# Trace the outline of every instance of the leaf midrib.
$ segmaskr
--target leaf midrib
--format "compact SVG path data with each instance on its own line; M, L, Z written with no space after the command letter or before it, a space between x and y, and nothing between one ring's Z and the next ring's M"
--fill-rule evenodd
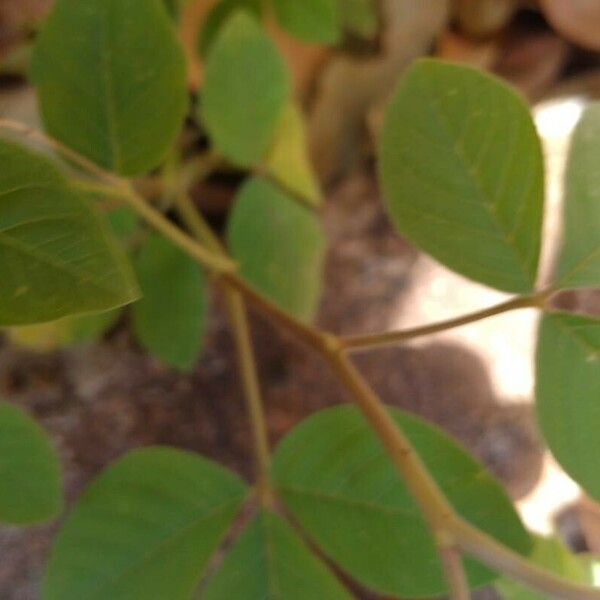
M159 543L140 557L130 563L125 567L114 577L108 579L100 583L96 589L90 592L89 600L105 600L107 596L103 593L119 582L130 573L137 569L146 562L153 559L165 548L187 534L203 521L213 518L222 513L226 512L234 507L239 506L243 500L243 494L238 498L233 499L219 505L210 511L176 529Z
M436 91L432 89L423 81L420 83L427 86L427 93L424 95L431 100L428 103L441 132L445 135L448 149L461 165L464 173L472 174L464 178L472 187L477 197L481 198L481 205L485 210L490 218L490 223L499 233L499 237L505 242L506 246L513 254L514 260L524 278L520 284L532 288L531 275L527 270L527 266L520 260L525 260L520 251L512 241L510 235L504 229L495 209L494 203L490 201L487 194L482 188L478 179L472 173L471 168L471 164L460 150L460 145L454 139L450 131L442 110L439 108ZM476 171L479 172L479 166Z

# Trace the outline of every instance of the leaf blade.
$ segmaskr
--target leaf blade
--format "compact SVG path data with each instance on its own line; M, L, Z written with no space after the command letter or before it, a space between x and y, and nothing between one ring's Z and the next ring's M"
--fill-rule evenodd
M317 219L309 210L263 179L255 178L248 181L238 193L228 224L227 237L232 256L239 262L240 273L272 300L285 310L306 321L314 316L320 295L325 247L325 240Z
M0 479L3 483L0 487L0 522L16 525L30 524L45 521L57 515L62 506L62 496L59 460L49 440L41 427L21 410L4 402L0 402Z
M169 150L181 128L187 105L185 59L162 0L92 0L82 3L77 0L58 0L35 44L31 74L37 89L44 125L51 135L103 167L128 176L140 175L157 166Z
M566 472L585 488L591 496L600 499L600 478L595 463L589 459L600 451L600 441L597 434L597 424L600 420L600 408L596 400L600 391L600 368L597 358L600 348L600 321L589 317L560 313L553 313L544 315L540 327L536 357L536 408L541 431L553 454Z
M245 487L238 478L211 462L189 453L173 449L156 447L135 451L122 458L102 473L84 492L56 538L43 585L43 595L46 600L94 599L137 600L187 599L196 585L207 562L235 516L245 496Z
M136 261L136 267L143 295L142 299L133 305L133 326L136 337L145 348L159 357L168 364L183 370L189 370L198 359L202 346L202 339L206 324L207 302L205 278L201 269L193 260L160 235L152 234L144 241Z
M335 44L340 40L342 28L341 17L341 8L336 0L306 0L299 2L292 0L274 0L273 7L277 19L283 28L293 35L303 40L326 44Z
M572 138L565 178L565 194L563 204L563 220L564 226L562 246L559 257L556 277L557 281L556 286L564 288L593 287L600 284L600 214L598 198L597 148L600 142L600 103L593 103L586 110L576 128Z
M268 173L284 187L310 205L317 207L322 204L322 193L309 158L307 148L307 138L304 119L300 110L294 103L288 103L284 108L271 146L265 158L265 167Z
M398 230L444 265L476 281L508 292L527 293L534 290L540 247L543 200L543 167L540 143L527 108L522 100L502 82L471 68L429 59L423 59L416 62L401 81L387 113L380 145L380 176L389 213Z
M318 597L330 600L349 600L350 596L322 562L308 549L287 523L275 513L263 509L250 523L235 544L214 576L210 579L202 597L208 600L220 600L226 598L244 598L244 600L261 600L267 597L271 600L312 600Z
M119 247L98 213L71 188L51 161L15 143L0 140L0 160L4 166L0 178L0 276L3 292L0 296L0 325L21 325L53 320L70 315L103 311L118 307L138 299L138 289L132 271Z
M207 129L214 146L228 159L239 166L249 167L258 164L267 150L273 136L279 117L290 91L289 77L284 63L276 47L256 19L245 11L238 10L228 20L221 30L211 49L206 66L200 117Z
M444 593L445 583L434 542L419 510L376 437L355 408L346 406L325 410L308 419L288 435L276 450L273 461L273 479L287 507L322 551L359 582L380 593L409 597L429 597ZM530 541L502 488L470 457L443 433L420 419L397 410L390 410L392 416L400 424L433 475L459 513L476 525L521 552L529 551ZM467 565L471 586L480 585L493 579L491 572L469 560Z

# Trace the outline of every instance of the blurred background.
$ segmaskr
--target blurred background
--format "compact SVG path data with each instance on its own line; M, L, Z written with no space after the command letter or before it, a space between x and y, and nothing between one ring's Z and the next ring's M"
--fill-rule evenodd
M269 26L293 70L296 94L306 113L311 158L327 194L323 215L329 243L325 288L318 317L319 325L343 334L371 332L422 324L454 316L499 302L505 295L462 279L423 255L393 232L380 200L375 171L377 137L386 102L403 71L416 57L428 55L464 62L498 74L520 90L530 103L545 147L547 175L546 240L542 279L548 279L556 248L563 172L569 137L586 103L600 97L600 0L374 0L368 18L350 26L341 44L333 48L303 43ZM161 443L196 450L248 475L252 470L250 440L235 369L235 356L223 314L221 297L214 293L205 352L193 372L182 375L145 354L131 338L125 318L115 325L100 343L57 349L54 339L24 339L6 332L0 337L0 394L29 409L53 435L65 468L68 496L72 499L103 466L133 447ZM386 402L412 411L438 424L462 441L503 482L531 529L546 534L556 531L574 550L600 552L600 512L559 469L544 451L537 433L532 406L536 313L522 310L404 346L371 351L356 360ZM345 400L324 365L254 314L252 321L272 443L313 410ZM39 126L34 94L25 81L32 42L51 0L0 0L0 116ZM0 600L33 600L54 529L53 525L23 530L0 527ZM194 199L216 229L222 227L241 175L229 170L215 173L194 190ZM181 34L190 58L189 94L201 96L202 66L197 50L198 32L214 0L189 0L182 11ZM600 296L590 291L565 294L556 301L577 310L600 315ZM492 591L483 590L478 598L497 598ZM202 131L192 131L202 145Z

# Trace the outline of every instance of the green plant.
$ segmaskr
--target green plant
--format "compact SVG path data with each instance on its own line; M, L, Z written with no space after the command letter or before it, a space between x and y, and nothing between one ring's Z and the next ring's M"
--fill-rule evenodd
M524 307L543 310L537 361L537 405L544 436L558 460L592 497L600 499L600 477L593 461L598 445L595 393L600 387L598 320L549 310L549 298L559 290L600 284L600 226L593 164L600 146L600 106L590 107L575 134L567 180L564 241L555 282L549 289L536 289L543 205L543 167L539 142L526 106L509 87L473 69L431 60L418 61L403 78L387 113L379 151L381 179L390 215L401 232L448 267L481 283L520 295L500 305L449 321L411 330L345 338L310 326L320 287L324 242L318 219L319 190L305 155L301 114L292 103L287 68L259 21L263 3L223 1L202 40L207 65L197 118L213 143L207 155L184 157L176 143L187 108L184 58L164 4L156 0L58 0L36 43L31 70L47 134L3 120L0 129L48 149L52 155L3 137L0 141L0 325L10 327L53 321L45 331L64 343L95 337L113 323L123 305L132 304L134 329L140 342L168 363L186 369L198 359L206 309L204 290L210 278L224 294L236 343L256 462L256 480L250 487L235 475L198 456L170 448L147 448L130 453L105 470L80 497L58 533L42 588L46 600L190 598L198 588L202 599L280 599L351 598L324 558L363 586L392 597L428 597L449 593L454 600L468 599L469 589L496 580L500 572L534 589L535 593L505 579L500 585L507 598L600 598L600 590L588 587L589 568L556 543L535 539L525 530L503 490L459 445L433 426L403 412L385 408L350 360L351 351L407 340ZM252 305L320 355L338 377L354 406L332 408L314 415L291 432L271 457L245 306ZM0 521L20 524L55 517L61 507L57 461L38 427L17 409L0 404ZM187 196L190 185L222 160L248 172L229 219L226 249ZM273 0L276 14L291 31L313 39L335 42L344 26L340 2L315 0L310 4ZM253 513L216 568L211 562L245 506ZM142 195L144 176L160 186L160 208ZM170 207L178 211L183 229L164 214Z

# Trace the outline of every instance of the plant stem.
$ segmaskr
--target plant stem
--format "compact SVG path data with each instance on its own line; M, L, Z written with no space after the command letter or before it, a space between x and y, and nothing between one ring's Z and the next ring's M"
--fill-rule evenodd
M496 570L504 573L532 588L547 594L551 597L563 600L600 600L600 589L591 587L564 579L530 561L503 545L487 534L481 531L463 519L458 519L452 526L454 538L458 547L464 552L469 554Z
M444 532L455 516L454 510L449 504L410 442L379 399L356 368L345 354L324 349L323 354L334 371L346 388L366 419L377 434L419 505L434 532Z
M231 324L234 337L239 368L249 420L252 428L257 476L257 495L262 506L268 507L274 505L274 495L270 481L270 452L265 415L245 303L240 293L225 282L218 280L224 295L229 320ZM224 255L225 251L220 241L194 205L187 193L181 193L176 196L176 205L182 218L194 235L216 253Z
M135 209L149 224L202 264L213 271L219 273L235 271L235 263L228 259L214 254L206 250L169 221L158 211L153 208L140 196L132 188L128 181L104 169L85 157L56 140L21 123L0 118L0 129L8 130L42 143L55 151L91 175L107 183L106 193L113 197L122 199ZM101 187L97 184L90 183L90 191L98 192Z
M450 600L469 600L470 596L470 591L460 551L456 547L453 543L443 543L438 546L442 565L448 584L450 593Z
M246 308L243 299L237 291L226 288L224 294L227 305L228 313L234 335L241 378L246 400L248 414L253 434L253 442L257 474L257 489L259 500L262 506L268 507L274 504L274 496L270 480L270 451L266 421L252 344Z
M236 264L228 258L207 249L185 233L179 228L164 217L162 213L151 206L133 190L130 188L122 193L122 198L149 224L183 250L189 255L217 275L235 272Z
M437 333L478 321L507 312L518 309L531 308L543 308L547 299L551 295L552 291L544 291L533 295L520 296L488 308L455 318L415 328L381 333L343 337L341 341L343 348L349 351L366 350L378 347L400 343L412 339Z
M20 122L14 121L7 119L0 119L0 129L11 131L26 138L39 142L56 152L91 175L114 186L119 187L127 186L129 184L124 179L99 166L92 161L53 138L46 135L40 131L32 128Z

